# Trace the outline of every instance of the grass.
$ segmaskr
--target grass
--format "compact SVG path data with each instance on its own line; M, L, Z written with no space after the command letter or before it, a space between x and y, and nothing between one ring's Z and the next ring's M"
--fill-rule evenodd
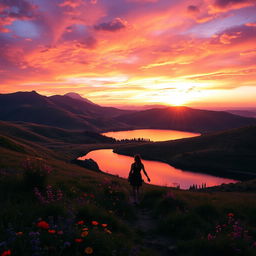
M3 141L0 151L0 200L1 204L0 219L0 256L11 250L12 255L72 255L76 256L85 255L92 251L92 255L120 255L157 256L161 255L161 250L147 246L145 242L145 235L153 240L164 236L168 241L173 241L176 255L226 255L256 255L256 218L256 200L255 193L256 183L252 181L235 185L228 185L200 191L187 191L144 184L141 204L137 208L130 204L129 200L131 189L127 181L117 177L102 173L97 173L72 164L65 159L67 149L65 144L60 145L59 150L54 146L54 151L47 145L33 142L25 143L15 141L15 137L10 139L6 134L7 140ZM45 204L35 195L33 185L28 187L24 177L23 161L28 157L33 158L41 156L52 169L39 191L49 200ZM139 229L136 223L142 210L150 212L148 217L153 224L154 228L147 232ZM47 188L50 184L54 192L60 190L63 196L58 199L53 195L47 194ZM85 151L94 148L111 146L106 144L87 144L83 146ZM68 155L70 156L82 149L83 145L76 145ZM45 221L50 227L46 229L38 227L39 221ZM234 223L240 233L233 231ZM19 143L24 147L25 151L19 149ZM33 143L33 151L27 150ZM221 225L221 231L215 231ZM234 215L231 221L229 215Z

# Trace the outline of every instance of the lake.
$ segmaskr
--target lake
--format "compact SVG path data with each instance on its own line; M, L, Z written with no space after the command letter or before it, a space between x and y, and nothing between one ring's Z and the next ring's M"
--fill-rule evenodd
M136 139L140 138L149 139L152 141L162 141L173 140L177 139L193 137L201 135L199 134L201 133L184 132L186 131L171 130L151 129L140 129L138 130L118 131L114 132L110 132L102 133L102 135L103 135L114 138L117 140L128 139L132 139L136 138Z
M234 183L238 181L230 179L217 177L210 175L201 173L197 173L185 171L173 167L168 164L156 161L143 160L143 163L148 174L151 180L151 184L155 184L155 185L176 187L178 184L183 189L187 189L194 184L200 185L205 182L207 187L219 185L223 183ZM120 176L120 177L127 178L130 170L130 167L133 162L133 157L126 156L113 153L113 149L100 149L98 150L94 150L90 152L84 156L77 159L81 160L91 158L97 162L101 170L107 173ZM144 180L146 181L146 177L142 175Z

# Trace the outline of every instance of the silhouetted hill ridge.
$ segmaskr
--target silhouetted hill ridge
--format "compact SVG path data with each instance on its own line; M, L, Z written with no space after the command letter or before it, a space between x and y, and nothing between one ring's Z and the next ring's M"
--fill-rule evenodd
M192 131L197 131L204 132L222 130L256 124L256 118L248 118L235 115L222 111L215 111L195 109L190 108L186 107L169 107L167 108L158 109L153 109L141 111L134 113L119 116L116 120L123 122L127 124L132 124L140 128L168 129L172 129Z
M53 96L49 97L43 96L33 91L31 92L19 92L8 94L0 94L0 120L7 121L21 121L42 124L71 129L80 129L97 132L106 129L114 129L121 128L125 129L126 125L115 122L112 121L112 117L120 114L121 113L128 113L127 111L111 108L106 108L95 105L79 100L73 99L67 96Z
M194 109L186 107L176 107L158 108L140 111L123 110L110 107L104 107L67 96L62 96L58 95L47 97L41 95L34 91L30 92L19 92L8 94L0 94L0 120L7 121L18 121L48 125L67 129L80 130L84 130L98 132L118 130L141 129L169 129L200 132L205 132L223 130L256 124L256 119L238 116L222 111L215 111Z

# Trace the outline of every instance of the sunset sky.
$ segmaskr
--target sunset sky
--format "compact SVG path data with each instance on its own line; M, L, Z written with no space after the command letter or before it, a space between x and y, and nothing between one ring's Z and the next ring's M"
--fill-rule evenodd
M0 93L8 93L18 91L30 91L35 90L42 95L64 94L68 92L76 92L96 103L104 105L142 105L157 104L182 105L197 107L235 107L244 108L256 107L256 0L89 0L0 0Z

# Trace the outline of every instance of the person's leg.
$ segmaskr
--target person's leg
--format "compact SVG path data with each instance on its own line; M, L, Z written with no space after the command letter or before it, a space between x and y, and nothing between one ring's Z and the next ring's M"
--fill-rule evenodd
M139 189L141 187L138 187L140 186L136 187L136 202L139 203L140 196Z
M136 187L134 186L132 187L133 197L133 201L136 202Z

